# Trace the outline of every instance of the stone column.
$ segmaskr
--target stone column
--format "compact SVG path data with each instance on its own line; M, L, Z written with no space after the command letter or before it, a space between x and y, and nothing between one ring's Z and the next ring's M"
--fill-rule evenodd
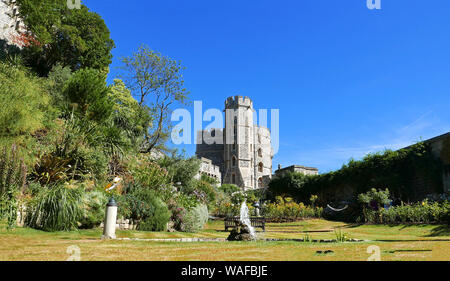
M106 210L104 228L102 239L116 239L115 230L116 230L117 210L117 204L113 197L111 198L106 206Z

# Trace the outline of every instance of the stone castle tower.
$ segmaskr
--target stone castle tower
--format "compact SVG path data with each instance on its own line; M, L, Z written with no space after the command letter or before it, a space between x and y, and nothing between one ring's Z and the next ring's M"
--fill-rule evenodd
M220 176L222 184L235 184L246 190L266 187L272 175L272 163L273 153L271 145L271 137L268 128L261 127L254 124L254 113L253 102L249 97L236 96L227 98L225 102L225 129L214 129L210 131L200 131L197 136L197 140L204 140L197 147L196 156L206 161L210 160L211 164L218 167L220 171ZM216 138L223 139L223 143L211 143L211 138ZM211 174L201 168L203 173ZM209 164L204 167L212 168Z

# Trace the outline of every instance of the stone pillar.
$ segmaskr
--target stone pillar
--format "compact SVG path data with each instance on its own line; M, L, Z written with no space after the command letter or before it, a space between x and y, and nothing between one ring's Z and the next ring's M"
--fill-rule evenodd
M102 239L116 239L115 230L116 230L117 210L117 204L114 199L115 198L111 198L106 206L106 210L104 228Z

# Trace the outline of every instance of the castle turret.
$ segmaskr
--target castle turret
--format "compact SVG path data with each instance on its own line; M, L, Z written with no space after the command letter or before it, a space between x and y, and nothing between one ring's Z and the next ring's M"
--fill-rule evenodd
M224 181L227 183L232 183L247 189L251 189L255 187L254 170L254 158L253 160L254 149L253 142L254 144L253 107L253 103L249 97L235 96L227 99L225 103L225 141L224 150L225 170Z

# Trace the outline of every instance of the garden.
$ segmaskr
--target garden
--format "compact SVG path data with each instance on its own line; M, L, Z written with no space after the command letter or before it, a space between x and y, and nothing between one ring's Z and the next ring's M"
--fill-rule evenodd
M23 48L11 47L0 52L0 209L0 260L69 260L69 249L77 248L83 260L367 260L369 246L379 246L384 260L448 260L450 250L449 215L450 203L445 195L415 201L416 194L409 189L407 179L411 171L404 168L404 162L413 163L414 169L428 175L432 190L438 183L436 176L440 166L432 158L426 145L418 144L407 151L370 155L362 161L352 161L337 172L311 177L293 172L273 179L268 189L244 192L239 186L218 183L215 179L199 173L200 161L166 145L170 136L170 114L174 106L189 106L189 91L185 88L182 63L142 45L132 55L121 58L120 75L108 83L108 76L114 43L102 18L82 4L81 9L69 10L64 0L50 1L42 6L38 0L16 0L29 31L15 38ZM261 216L267 225L265 232L258 231L250 243L225 241L230 233L224 230L224 220L231 217L243 218L243 209L247 216ZM111 197L117 202L119 223L115 240L102 240L106 206ZM335 201L328 193L329 188L345 185L349 180L357 185L352 200L339 210L330 207ZM369 178L368 174L383 175Z

